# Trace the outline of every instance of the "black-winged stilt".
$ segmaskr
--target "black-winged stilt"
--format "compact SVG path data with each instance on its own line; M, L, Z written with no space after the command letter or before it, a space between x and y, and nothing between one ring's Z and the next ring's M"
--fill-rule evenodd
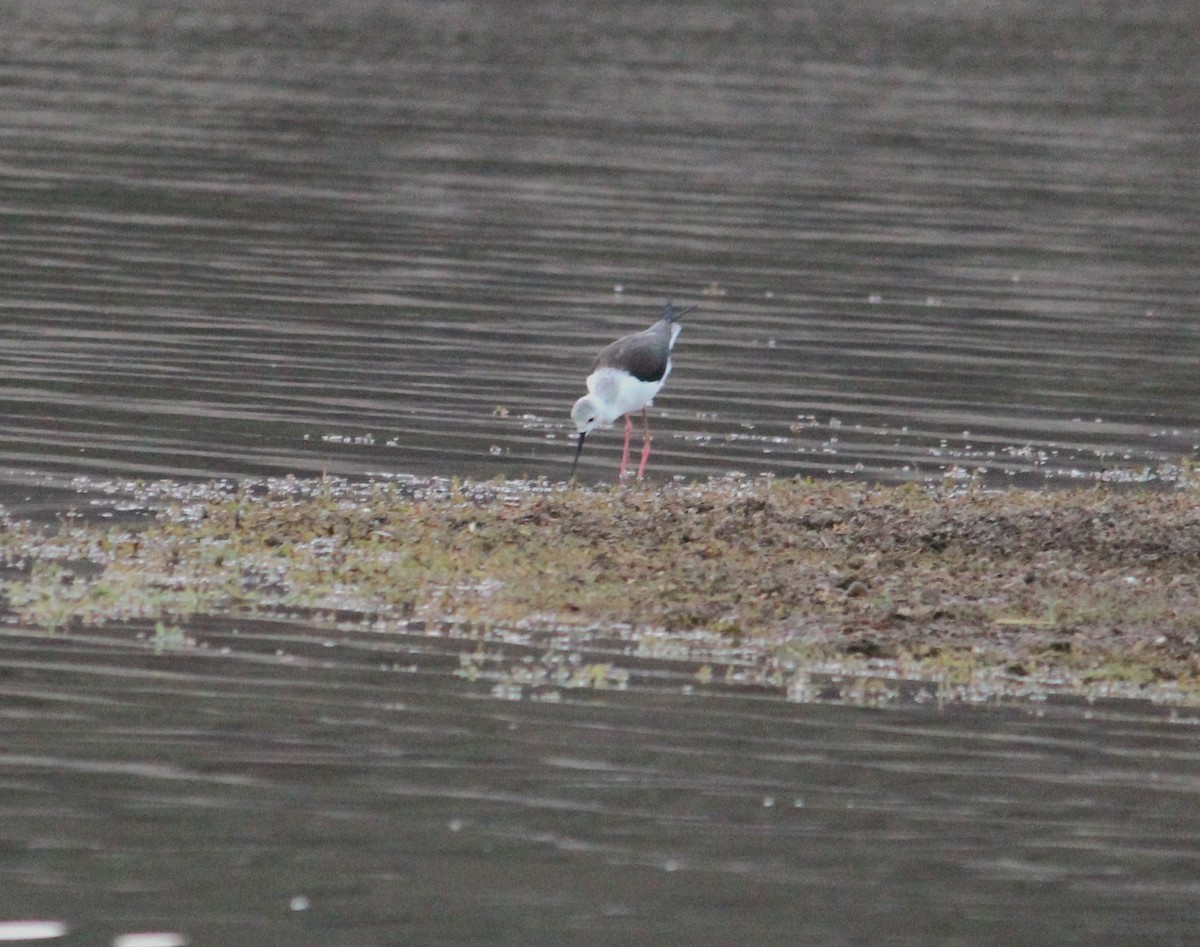
M632 425L629 414L640 409L643 415L644 428L642 453L637 475L639 480L643 477L650 452L651 437L646 410L665 382L671 368L670 352L682 327L678 324L679 318L697 307L677 309L668 301L658 321L646 330L623 337L605 347L598 355L586 380L588 393L575 403L571 412L579 437L571 472L573 479L586 435L597 426L608 426L621 416L625 416L625 439L618 478L623 480L628 462Z

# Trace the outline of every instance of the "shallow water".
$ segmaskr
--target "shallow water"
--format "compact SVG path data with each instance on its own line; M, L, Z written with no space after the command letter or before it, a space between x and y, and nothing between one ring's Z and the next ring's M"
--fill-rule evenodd
M36 636L12 632L1 637L4 744L0 759L5 854L0 860L0 914L50 918L70 927L65 943L102 943L118 932L168 930L205 944L481 943L931 943L1188 943L1200 908L1197 713L1143 704L1060 700L937 708L900 699L873 710L831 698L791 704L763 685L699 682L701 661L682 652L648 655L614 640L595 648L568 635L484 634L450 628L385 633L281 621L201 622L165 632L149 626ZM729 653L726 668L746 669Z
M57 0L6 23L0 167L3 177L0 482L13 486L109 475L186 477L299 471L562 478L572 451L567 412L600 345L651 322L665 297L700 303L678 345L675 370L655 412L654 475L839 473L898 479L941 475L954 466L1029 479L1138 478L1169 470L1200 441L1197 322L1200 199L1195 10L1183 4L977 8L875 3L852 17L831 3L803 8L649 4L527 5L515 13L480 4L260 3L249 9L213 0L177 9ZM611 477L620 436L595 437L584 457L587 477Z
M5 14L0 37L0 503L55 514L120 480L317 472L563 478L571 458L567 412L600 345L650 322L664 299L695 303L654 416L653 477L770 472L914 479L973 469L1016 482L1166 479L1200 441L1198 50L1200 8L1185 4L725 4L450 4L199 0L186 6L52 0ZM1191 943L1200 911L1195 717L1147 705L1039 701L969 707L903 700L857 708L855 687L787 687L702 685L695 664L577 648L570 641L469 643L421 634L343 632L304 623L215 623L187 629L116 629L40 636L9 626L0 641L0 920L67 922L63 943L108 943L115 934L162 930L217 944L557 943ZM589 440L584 476L611 478L620 441L616 432ZM580 669L604 690L527 685L521 670Z

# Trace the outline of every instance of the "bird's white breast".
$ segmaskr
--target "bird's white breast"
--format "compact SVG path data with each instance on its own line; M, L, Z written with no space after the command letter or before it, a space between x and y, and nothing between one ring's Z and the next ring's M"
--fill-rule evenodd
M648 405L665 383L671 367L669 360L662 378L656 381L641 381L622 371L611 368L600 368L587 377L587 389L595 398L601 410L601 422L610 424L622 415L640 410Z

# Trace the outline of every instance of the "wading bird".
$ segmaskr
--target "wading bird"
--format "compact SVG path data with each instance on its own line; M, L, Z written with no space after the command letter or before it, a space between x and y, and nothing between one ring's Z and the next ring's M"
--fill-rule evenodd
M646 330L623 337L605 347L598 355L586 380L588 394L576 401L570 413L579 435L571 473L573 479L586 435L596 427L610 425L624 414L625 418L625 438L618 479L625 477L633 428L629 415L640 409L643 417L643 446L637 477L643 478L650 451L651 436L646 409L664 384L671 369L670 353L681 328L677 320L696 306L676 310L669 300L658 321Z

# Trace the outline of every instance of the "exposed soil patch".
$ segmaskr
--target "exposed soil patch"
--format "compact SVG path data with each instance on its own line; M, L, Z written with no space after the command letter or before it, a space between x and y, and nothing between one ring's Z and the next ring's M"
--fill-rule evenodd
M194 488L147 523L108 524L93 517L65 517L56 528L8 520L0 537L4 590L12 620L45 628L132 618L171 620L198 614L241 615L278 608L369 616L377 627L424 618L528 626L628 627L658 634L706 631L793 663L840 661L917 677L961 668L1079 688L1118 685L1193 693L1200 678L1200 505L1196 491L939 489L763 479L596 489L501 482L456 484L287 480Z

